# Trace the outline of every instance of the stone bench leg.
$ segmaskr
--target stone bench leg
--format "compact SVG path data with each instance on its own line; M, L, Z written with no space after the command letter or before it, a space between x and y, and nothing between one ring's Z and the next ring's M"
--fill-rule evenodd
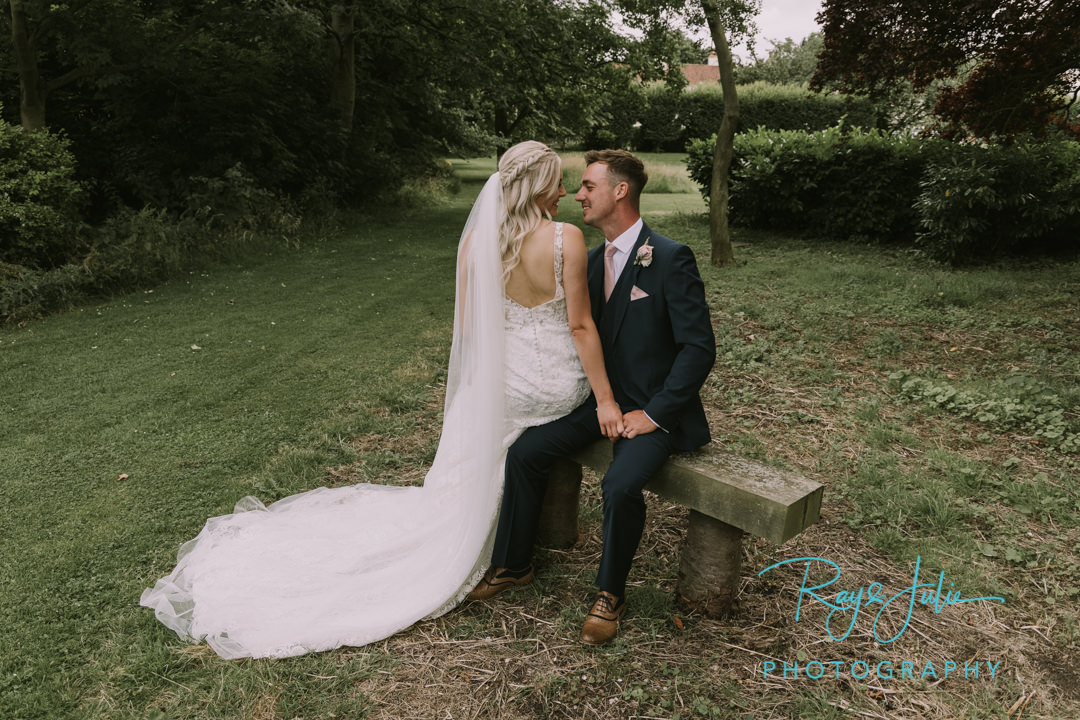
M540 544L547 547L562 549L569 548L576 544L579 538L578 511L582 470L579 464L566 460L560 460L553 467L550 473L547 489L541 510L537 538Z
M678 586L676 592L678 599L691 609L702 612L711 617L720 617L730 614L735 608L735 602L740 580L742 530L691 509L686 537L681 552Z

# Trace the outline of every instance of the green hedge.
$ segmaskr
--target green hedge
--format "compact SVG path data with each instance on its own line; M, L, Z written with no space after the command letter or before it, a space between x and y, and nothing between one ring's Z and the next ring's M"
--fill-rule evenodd
M1080 229L1080 143L1065 141L1007 147L960 145L938 140L891 136L879 131L831 129L820 132L759 130L736 135L731 175L730 211L732 224L785 231L809 237L886 241L913 241L930 257L956 264L1013 252L1040 252L1075 247ZM715 138L691 142L688 168L691 176L708 198Z
M937 151L941 143L891 137L879 131L847 132L838 127L819 132L758 130L736 135L731 177L730 213L733 224L794 232L800 234L844 239L870 237L885 240L913 237L918 225L912 205L919 194L919 183L926 153ZM688 166L692 177L708 198L714 138L692 142Z
M875 107L867 99L847 99L837 94L825 94L809 91L805 85L779 85L757 82L737 87L740 111L739 130L746 131L762 127L773 130L823 130L843 123L849 126L875 127L878 122ZM694 139L708 138L716 133L723 115L723 99L719 84L703 84L688 89L684 94L681 117L684 128L684 143Z
M843 123L849 126L875 127L878 120L875 107L865 99L848 99L836 94L812 93L802 85L779 85L757 82L738 87L740 115L739 128L744 131L761 127L774 130L792 129L823 130ZM635 109L630 109L640 126L634 144L637 150L682 152L690 141L715 135L723 116L723 93L718 83L696 85L681 92L672 92L662 85L646 87L642 103Z
M645 103L637 109L636 118L639 125L634 149L644 152L680 152L685 143L680 116L685 96L683 91L669 89L665 84L654 84L646 87L645 94Z

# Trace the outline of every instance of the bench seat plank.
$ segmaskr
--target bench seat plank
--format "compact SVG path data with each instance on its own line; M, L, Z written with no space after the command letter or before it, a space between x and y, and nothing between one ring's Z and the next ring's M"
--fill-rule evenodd
M822 485L792 472L773 467L732 454L723 452L710 445L699 451L672 455L645 488L666 499L778 544L788 540L819 520L823 491ZM611 441L601 439L573 456L573 460L602 474L607 470L612 458Z

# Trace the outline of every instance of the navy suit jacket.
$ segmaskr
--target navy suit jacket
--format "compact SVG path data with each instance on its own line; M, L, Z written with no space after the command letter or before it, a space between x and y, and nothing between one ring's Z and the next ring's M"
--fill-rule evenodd
M603 298L604 244L588 253L587 275L592 311L602 343L606 368L616 400L625 412L641 408L656 423L669 432L676 450L691 450L709 442L710 434L699 392L715 361L715 340L703 285L693 253L687 246L655 233L645 224L609 301ZM647 241L653 249L652 262L648 267L635 263L636 253Z

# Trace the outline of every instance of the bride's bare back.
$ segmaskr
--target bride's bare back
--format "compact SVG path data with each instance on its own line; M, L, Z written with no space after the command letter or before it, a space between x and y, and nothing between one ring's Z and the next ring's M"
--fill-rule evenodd
M506 295L519 305L529 308L551 301L556 295L556 281L554 273L554 244L555 222L545 220L524 239L519 254L519 262L511 271L505 287Z

